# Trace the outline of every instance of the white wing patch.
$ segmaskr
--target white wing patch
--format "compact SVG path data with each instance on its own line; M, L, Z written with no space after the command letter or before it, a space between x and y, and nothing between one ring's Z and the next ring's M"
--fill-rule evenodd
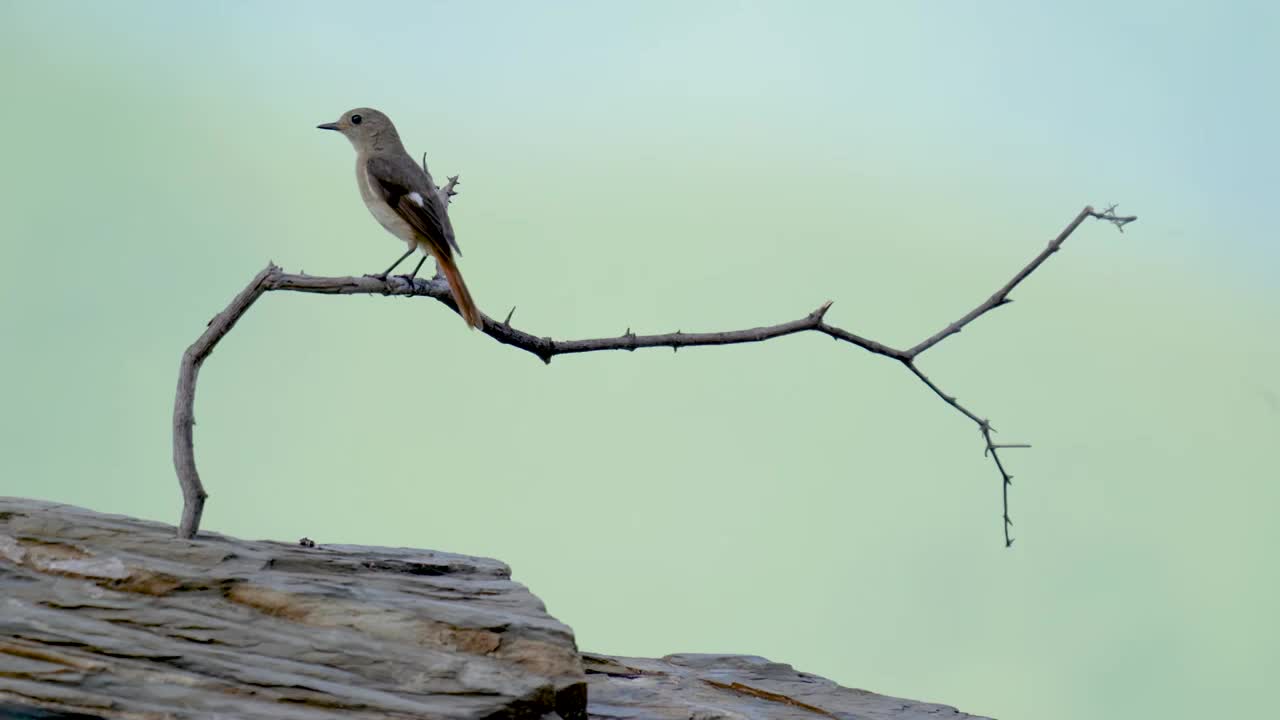
M424 201L422 196L417 192L410 192L407 197L415 204L420 207L424 207Z

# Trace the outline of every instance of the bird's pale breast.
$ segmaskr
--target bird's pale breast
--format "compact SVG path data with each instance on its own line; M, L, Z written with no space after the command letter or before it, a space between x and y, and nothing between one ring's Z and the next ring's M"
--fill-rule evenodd
M356 166L356 175L362 199L370 212L381 225L398 238L410 244L417 244L417 235L412 226L384 201L373 179L367 172L367 163L365 158L358 156Z

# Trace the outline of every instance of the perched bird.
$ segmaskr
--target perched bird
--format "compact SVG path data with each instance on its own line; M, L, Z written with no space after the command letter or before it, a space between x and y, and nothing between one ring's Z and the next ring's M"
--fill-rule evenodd
M317 125L319 129L339 131L348 139L356 150L356 177L361 197L371 213L384 228L409 245L408 250L386 271L377 276L384 279L415 250L421 250L425 255L409 277L412 281L428 255L434 257L449 286L460 313L470 327L483 328L483 319L457 267L453 253L460 255L445 203L438 195L436 186L424 164L420 166L406 151L392 122L385 114L370 108L358 108L343 114L336 122Z

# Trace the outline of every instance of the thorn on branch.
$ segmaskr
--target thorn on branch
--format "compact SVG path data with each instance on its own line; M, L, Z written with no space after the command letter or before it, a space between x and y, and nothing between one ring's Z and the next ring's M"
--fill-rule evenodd
M814 326L818 326L823 322L825 315L833 303L832 299L825 302L809 315L809 319L813 322Z
M509 329L511 319L517 307L513 305L513 306L506 317L503 323L503 326Z

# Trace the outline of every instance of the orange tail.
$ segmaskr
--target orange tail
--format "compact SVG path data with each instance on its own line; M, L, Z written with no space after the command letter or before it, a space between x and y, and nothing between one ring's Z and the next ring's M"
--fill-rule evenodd
M479 329L483 329L483 318L470 293L453 259L444 253L433 253L440 268L448 283L460 313L469 326Z

